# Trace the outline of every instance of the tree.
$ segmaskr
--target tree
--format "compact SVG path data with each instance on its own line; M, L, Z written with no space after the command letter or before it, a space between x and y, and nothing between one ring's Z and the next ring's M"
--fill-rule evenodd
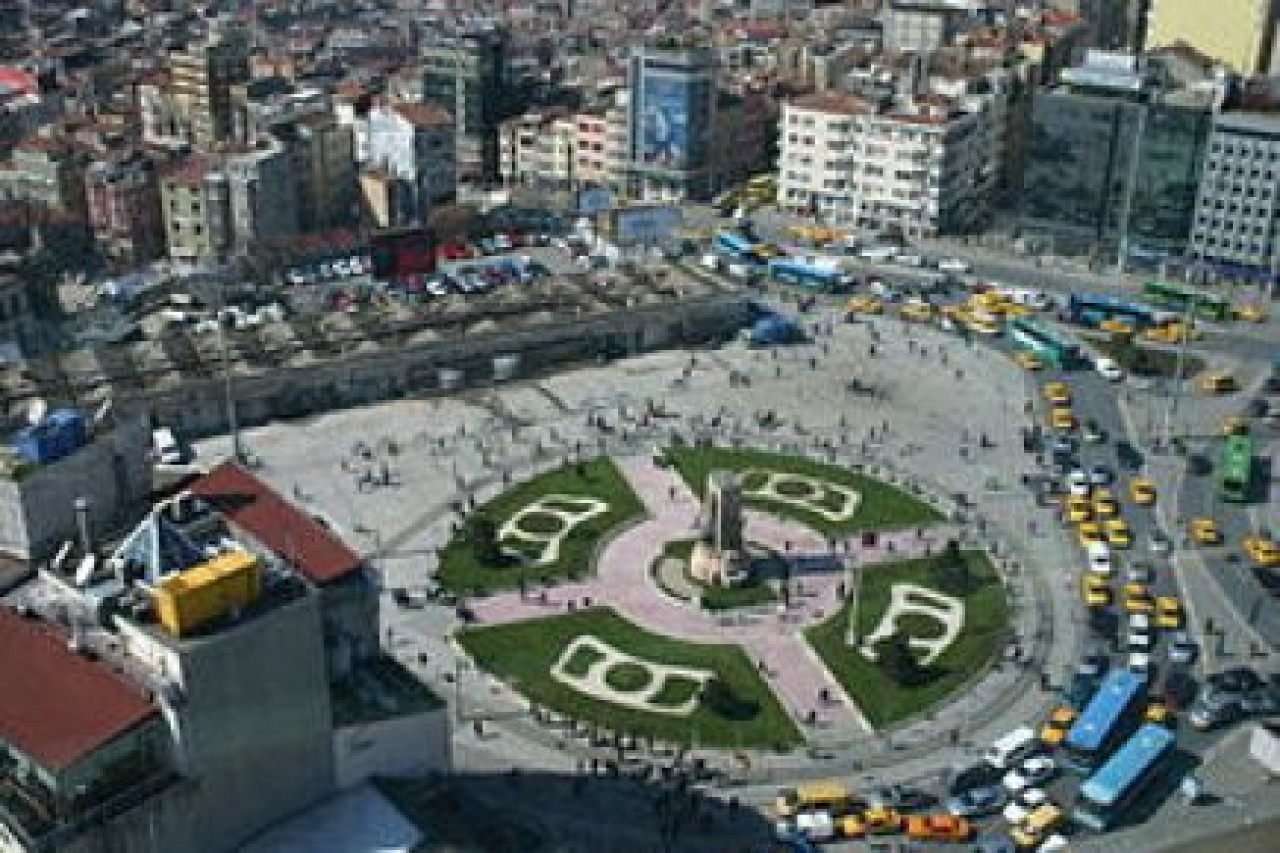
M877 664L892 680L901 685L910 685L919 683L923 672L915 653L911 650L908 636L898 631L876 643L875 648Z
M949 539L935 564L934 573L936 582L944 591L955 594L963 594L969 590L972 579L969 562L956 539Z
M504 561L504 556L498 540L498 532L496 524L484 513L474 513L465 520L462 533L464 540L469 543L478 562L485 565L501 565Z

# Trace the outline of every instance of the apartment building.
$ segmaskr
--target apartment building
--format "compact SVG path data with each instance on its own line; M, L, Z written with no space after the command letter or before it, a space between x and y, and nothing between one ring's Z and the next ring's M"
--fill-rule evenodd
M26 202L64 215L82 223L86 216L86 206L84 177L89 158L83 151L63 137L41 137L28 138L17 145L8 161L0 169L0 198Z
M423 100L438 105L454 118L451 128L456 133L457 179L464 182L487 183L499 179L498 128L503 115L506 88L509 38L505 30L497 26L437 38L421 46Z
M161 176L161 200L169 258L190 263L225 257L260 240L291 235L298 231L298 216L293 158L279 141L267 137L252 146L220 146L216 154L194 154Z
M578 119L565 108L526 113L503 122L499 129L501 173L504 184L531 184L549 188L564 189L577 185L575 152L578 140Z
M1274 281L1280 269L1280 112L1226 111L1215 116L1205 155L1187 253L1208 273L1230 279Z
M160 186L156 161L140 151L132 151L119 158L94 162L86 172L85 183L88 206L88 219L100 252L123 265L138 265L163 256L165 252L164 220L161 209Z
M920 238L969 230L981 224L989 214L995 179L989 160L989 117L984 113L961 112L953 101L937 96L921 96L900 102L871 100L848 94L824 93L798 98L783 105L780 133L779 205L795 212L813 215L833 224Z
M458 182L457 139L453 117L445 110L433 104L401 101L389 104L380 104L371 109L365 122L367 129L367 144L365 166L372 170L379 170L405 183L412 196L411 221L423 221L433 205L447 202L455 196Z
M247 32L239 28L229 27L222 31L214 30L204 39L169 54L167 63L168 79L164 94L168 102L168 108L177 123L177 135L203 148L232 138L233 124L232 86L249 80L249 41Z

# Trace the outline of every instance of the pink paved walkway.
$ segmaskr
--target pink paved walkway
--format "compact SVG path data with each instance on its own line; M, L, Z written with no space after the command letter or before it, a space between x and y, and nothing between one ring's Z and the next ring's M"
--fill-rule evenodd
M558 585L542 593L503 593L473 602L473 611L482 622L503 623L564 613L569 603L611 606L623 617L652 632L695 643L738 643L752 660L761 663L771 685L790 714L799 722L813 709L823 725L865 730L869 727L861 713L802 638L802 630L828 616L839 604L838 587L844 579L844 572L830 571L799 575L792 585L800 588L786 614L754 612L729 617L712 615L664 594L649 573L667 541L694 535L698 503L675 471L659 469L646 458L636 457L618 461L620 470L644 504L651 517L618 535L601 554L596 575L587 581ZM796 554L826 554L829 543L808 528L756 512L747 512L747 538L782 553L788 542ZM938 549L947 536L947 530L931 527L921 538L913 530L882 537L876 548L864 548L858 538L836 543L836 554L850 553L863 565L890 557L900 558L919 554L927 547ZM833 700L824 704L818 697L824 688Z

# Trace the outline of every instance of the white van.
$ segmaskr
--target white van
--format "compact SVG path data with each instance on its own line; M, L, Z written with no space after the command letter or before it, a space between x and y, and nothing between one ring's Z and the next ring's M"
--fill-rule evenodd
M153 430L153 449L156 460L162 464L171 465L178 465L186 461L185 455L172 430L167 427L161 427Z
M898 250L895 246L875 245L871 245L861 248L858 252L858 257L864 260L879 263L885 263L890 261L898 254Z
M1030 727L1022 726L999 738L986 750L983 757L986 762L996 768L1006 770L1018 761L1032 753L1038 743L1037 733Z

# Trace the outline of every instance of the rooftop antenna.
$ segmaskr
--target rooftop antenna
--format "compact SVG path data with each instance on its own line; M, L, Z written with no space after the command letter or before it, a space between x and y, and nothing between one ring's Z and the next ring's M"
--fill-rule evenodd
M50 569L56 573L61 571L62 566L70 554L73 544L71 540L65 540L50 562Z
M96 565L96 559L95 555L91 553L87 553L82 558L77 567L74 577L73 582L76 587L84 587L91 581Z
M48 406L47 402L44 398L38 397L31 400L28 404L26 412L27 421L30 425L35 426L41 423L47 414L48 410Z

